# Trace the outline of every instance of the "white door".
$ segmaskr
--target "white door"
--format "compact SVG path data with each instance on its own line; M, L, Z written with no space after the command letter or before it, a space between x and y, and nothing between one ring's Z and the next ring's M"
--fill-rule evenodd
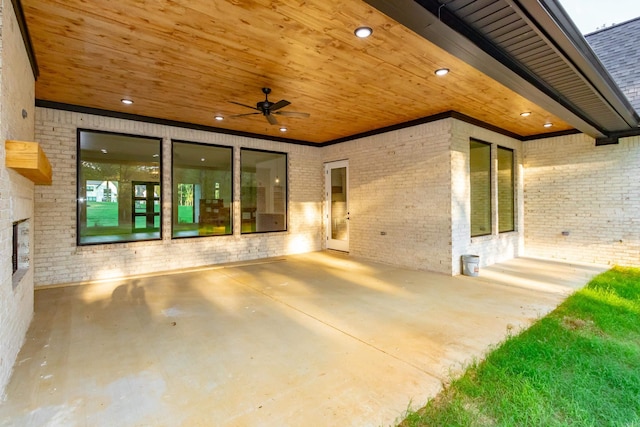
M349 216L348 193L348 160L334 162L325 164L325 211L327 228L326 232L327 238L327 249L331 249L348 252L349 250Z

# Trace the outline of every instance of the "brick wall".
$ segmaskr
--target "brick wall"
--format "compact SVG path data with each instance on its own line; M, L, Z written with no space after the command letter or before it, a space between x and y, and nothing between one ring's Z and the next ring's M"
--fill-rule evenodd
M515 256L519 247L519 233L509 233L470 240L469 235L469 170L468 159L469 139L473 137L512 148L520 147L510 138L450 119L364 138L319 149L182 129L47 109L38 109L37 134L50 156L54 170L54 185L36 196L36 285L41 285L135 274L162 269L190 267L315 250L325 247L326 233L321 215L323 196L322 162L349 159L350 254L400 266L459 275L461 254L471 251L484 255L482 261L485 265ZM170 226L170 186L165 181L163 199L165 236L162 241L75 247L76 131L78 127L151 136L164 137L164 153L170 153L170 138L290 152L290 229L288 233L239 237L237 205L234 236L202 239L172 240L168 238ZM235 195L239 197L239 168L235 167ZM170 176L170 162L166 157L163 164L165 176ZM457 135L452 139L452 128L455 123ZM239 161L239 150L235 150L236 166ZM452 140L459 145L452 151ZM453 223L452 212L457 213Z
M98 116L41 108L36 110L36 136L43 146L52 164L54 184L50 187L37 187L35 212L35 280L36 286L101 279L230 262L256 259L319 250L321 245L322 166L319 148L288 144ZM163 138L163 189L162 206L163 240L76 247L76 128L81 128ZM222 145L235 147L234 186L234 235L171 240L171 138L181 140ZM289 225L288 232L240 235L240 166L240 147L263 149L288 153L289 169Z
M518 256L523 252L523 217L522 144L518 140L451 118L440 121L327 147L323 151L324 162L348 159L350 175L350 253L376 261L407 267L440 272L446 274L460 274L462 254L479 254L481 265L488 265ZM471 138L494 144L492 155L493 169L496 174L491 192L497 194L497 162L495 149L498 145L515 150L515 180L516 232L497 233L498 209L496 196L492 201L492 235L470 239L470 216L469 142Z
M451 176L452 250L450 269L447 273L456 275L461 273L461 256L465 254L480 255L480 266L484 266L521 256L524 252L524 232L525 226L523 216L523 175L522 171L523 155L522 143L514 139L462 121L453 120L451 151ZM492 231L490 235L471 238L470 221L471 215L470 200L469 153L469 142L471 138L492 144L491 154L492 170ZM497 233L499 210L497 184L497 150L497 145L514 150L515 177L515 232Z
M349 159L350 254L381 262L405 267L449 273L451 269L451 220L450 157L451 119L440 121L369 137L327 147L323 149L324 162Z
M33 218L33 183L15 172L4 167L5 161L5 140L10 139L34 141L34 79L11 2L3 2L0 12L1 35L0 40L0 152L0 222L0 257L3 261L0 265L0 396L3 395L5 387L9 380L14 362L23 341L33 313L33 267L30 259L23 258L21 264L24 268L15 277L12 272L12 256L13 222ZM28 247L33 248L33 232L28 238ZM28 115L25 119L22 115L23 108Z
M523 255L526 231L527 254L576 261L637 263L638 253L637 223L638 191L636 180L628 179L638 168L637 139L629 138L617 146L595 148L591 139L581 135L523 143L503 135L460 121L448 119L330 146L321 149L47 109L38 109L36 133L53 163L54 186L36 188L36 285L82 281L282 255L317 250L325 246L326 238L322 216L323 187L322 162L348 159L350 171L350 254L390 264L451 274L460 274L460 259L463 254L479 254L481 267ZM164 138L164 154L168 156L171 138L239 147L267 149L289 153L289 210L290 224L288 232L241 236L238 231L239 167L239 150L235 150L235 234L231 236L178 240L170 240L170 184L165 180L163 197L164 239L159 241L79 247L75 246L76 132L77 127ZM470 239L470 211L469 142L472 138L492 144L492 234ZM499 219L497 145L515 150L515 232L497 233ZM170 161L166 157L163 164L165 176L170 176ZM593 224L599 222L610 232L594 231ZM527 177L526 222L525 217L524 169ZM550 231L549 218L563 230ZM586 229L591 237L581 240L576 237ZM570 236L561 236L561 231L570 231Z
M640 265L640 137L623 138L619 144L596 147L593 139L584 134L524 142L525 156L525 239L527 255L570 261L605 264ZM561 232L569 232L566 237Z

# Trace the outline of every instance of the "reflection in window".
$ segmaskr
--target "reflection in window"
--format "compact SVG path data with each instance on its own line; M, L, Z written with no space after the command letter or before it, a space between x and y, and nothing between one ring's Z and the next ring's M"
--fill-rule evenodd
M497 178L498 196L498 226L499 232L507 232L515 230L514 212L514 151L500 146L497 150L498 164Z
M347 219L348 215L347 208L347 167L331 168L331 239L345 241L348 237L348 228Z
M491 159L491 145L473 140L470 143L470 175L471 237L491 234L491 169L490 165Z
M161 239L161 182L160 175L161 139L79 130L78 135L78 244L107 243L157 239Z
M173 229L172 233L173 237L203 236L232 234L232 216L231 212L232 192L232 148L184 142L173 141Z
M286 231L287 227L287 155L283 153L277 153L246 149L241 149L241 211L242 233L278 231Z

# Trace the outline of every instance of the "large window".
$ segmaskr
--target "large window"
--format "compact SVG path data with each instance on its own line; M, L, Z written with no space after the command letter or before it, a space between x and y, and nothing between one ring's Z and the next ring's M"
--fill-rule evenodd
M77 193L78 245L161 239L161 139L151 138L84 130L78 129L78 188Z
M180 237L222 235L232 234L232 218L231 203L233 199L232 192L232 148L173 141L173 165L172 169L173 179L173 222L172 233L173 237Z
M498 228L499 232L507 232L515 230L514 212L514 154L513 150L501 147L498 147L497 152L498 163L497 178L498 208Z
M477 141L471 140L470 145L470 189L471 211L471 237L491 234L492 230L491 223L491 145Z
M283 153L277 153L246 149L241 149L241 211L242 233L285 231L287 227L287 155Z

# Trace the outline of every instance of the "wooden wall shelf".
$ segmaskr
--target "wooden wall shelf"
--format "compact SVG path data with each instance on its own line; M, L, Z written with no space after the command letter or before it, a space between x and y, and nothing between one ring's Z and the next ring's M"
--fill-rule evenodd
M52 182L52 169L50 163L41 147L37 142L33 142L6 140L5 144L6 158L5 163L6 167L11 168L32 181L36 184L43 184L50 185Z

